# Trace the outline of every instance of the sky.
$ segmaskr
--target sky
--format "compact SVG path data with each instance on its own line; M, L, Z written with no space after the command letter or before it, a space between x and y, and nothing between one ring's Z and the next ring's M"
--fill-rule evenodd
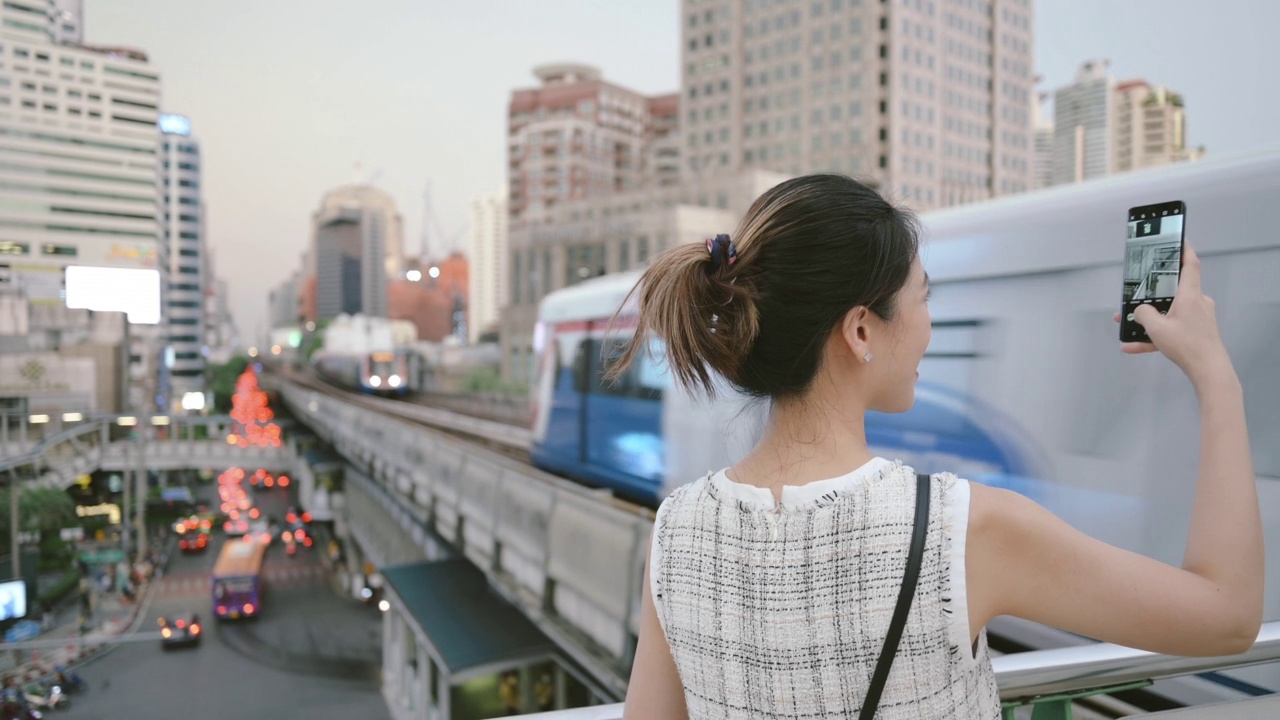
M512 89L535 86L534 66L560 60L597 65L609 81L649 94L679 91L679 3L675 0L237 0L194 2L167 0L84 0L86 42L143 48L163 78L162 111L188 115L202 148L207 241L214 255L217 275L229 282L232 311L245 341L257 341L267 329L267 294L296 268L310 234L310 217L325 190L360 179L371 181L393 195L405 220L406 251L413 256L422 245L427 187L434 210L427 232L433 256L452 246L464 250L471 198L505 189L505 109ZM1280 93L1269 91L1280 56L1271 28L1280 27L1280 2L1263 0L1041 0L1035 2L1035 63L1046 90L1069 83L1083 60L1106 57L1116 78L1141 77L1184 94L1190 142L1217 156L1280 146Z

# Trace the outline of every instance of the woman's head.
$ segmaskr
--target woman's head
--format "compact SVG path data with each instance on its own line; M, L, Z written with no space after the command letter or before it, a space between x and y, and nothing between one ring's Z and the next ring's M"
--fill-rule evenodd
M757 198L731 238L737 259L729 263L727 242L681 244L660 255L643 275L638 288L640 315L636 336L622 359L621 368L645 345L643 338L651 332L665 340L667 360L677 380L687 388L713 393L711 369L748 394L778 400L800 399L812 392L855 393L867 409L898 412L911 408L916 370L930 336L926 299L927 283L918 258L918 228L912 214L889 203L873 189L845 176L824 174L800 177L782 183Z

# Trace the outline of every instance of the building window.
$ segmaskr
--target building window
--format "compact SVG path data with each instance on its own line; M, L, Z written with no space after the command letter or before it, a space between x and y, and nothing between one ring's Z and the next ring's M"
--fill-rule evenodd
M43 255L50 256L55 256L74 257L78 256L78 247L66 245L48 244L42 245L41 251Z

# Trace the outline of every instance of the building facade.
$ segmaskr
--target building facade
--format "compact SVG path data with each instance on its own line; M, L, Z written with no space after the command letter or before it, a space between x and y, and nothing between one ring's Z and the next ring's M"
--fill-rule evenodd
M1049 94L1038 93L1033 109L1033 176L1032 185L1033 189L1041 189L1053 185L1054 123L1053 118L1048 114L1046 107L1049 101Z
M538 302L548 293L600 275L645 267L658 253L681 242L699 241L718 233L732 233L747 208L760 194L786 179L786 175L760 170L747 170L667 185L561 203L552 208L541 223L515 225L510 234L510 262L509 301L500 319L503 376L513 384L531 383L536 362L536 322Z
M1188 148L1186 134L1186 113L1182 96L1164 87L1154 86L1141 78L1117 82L1110 73L1108 60L1091 60L1082 65L1074 82L1057 90L1054 96L1054 134L1052 179L1054 184L1074 182L1176 162L1194 160L1203 156L1204 148Z
M388 312L387 287L391 280L401 278L403 273L403 222L392 197L380 189L367 185L349 185L327 192L313 217L313 248L316 315L318 319L331 318L341 313L386 317Z
M210 349L209 362L226 363L240 346L240 339L231 314L228 284L224 279L211 280L209 291L205 298L206 324L205 345Z
M271 290L269 294L269 321L271 329L298 325L301 315L301 304L300 300L303 277L301 269L294 272L291 276Z
M407 261L407 279L392 282L389 294L389 318L411 321L417 330L417 339L432 342L441 342L447 339L460 344L465 343L470 335L468 299L471 295L469 286L472 275L467 257L455 252L439 260L423 261L416 259Z
M514 90L508 106L508 211L512 224L542 222L548 210L560 202L634 190L654 177L646 164L660 160L648 152L651 143L667 139L674 130L674 101L668 96L652 98L605 81L598 68L578 63L561 63L536 67L534 73L541 83L538 87Z
M161 80L143 53L132 49L67 44L80 36L77 4L33 0L0 6L0 196L0 284L22 294L34 305L62 305L67 302L67 267L76 266L159 272L158 159L157 123ZM130 407L141 410L155 407L164 343L161 321L161 286L148 280L147 297L133 298L147 312L130 315ZM84 309L119 310L110 305L119 299L101 285L72 287L78 297L83 289L98 305Z
M468 242L470 275L468 292L469 342L477 343L480 335L496 326L501 310L507 303L508 258L508 222L506 197L500 193L473 198Z
M780 1L776 0L682 0L682 107L683 171L693 177L755 166L793 175L830 171L858 176L917 209L949 206L1027 190L1031 184L1032 5L1029 0L977 0L969 3L917 0L876 3L847 0Z
M204 206L201 199L201 159L199 143L192 134L189 118L167 114L160 117L159 193L161 197L162 225L159 259L162 270L163 314L167 344L165 360L170 409L181 409L181 402L188 393L205 393L205 311L206 279L204 274L207 249L204 239Z
M1052 178L1054 184L1082 181L1107 175L1111 172L1112 110L1115 82L1109 73L1109 60L1092 60L1083 64L1072 84L1058 89L1054 97L1054 145Z
M1195 160L1203 155L1203 148L1188 148L1186 134L1186 113L1182 96L1164 87L1152 86L1142 79L1119 82L1115 87L1112 172L1125 172L1182 161Z

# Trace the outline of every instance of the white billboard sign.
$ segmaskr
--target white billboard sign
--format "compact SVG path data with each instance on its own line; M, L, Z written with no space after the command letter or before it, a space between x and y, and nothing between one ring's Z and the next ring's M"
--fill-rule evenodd
M66 307L108 312L125 312L131 324L159 324L161 317L161 288L160 275L157 270L107 267L67 266L66 271Z

